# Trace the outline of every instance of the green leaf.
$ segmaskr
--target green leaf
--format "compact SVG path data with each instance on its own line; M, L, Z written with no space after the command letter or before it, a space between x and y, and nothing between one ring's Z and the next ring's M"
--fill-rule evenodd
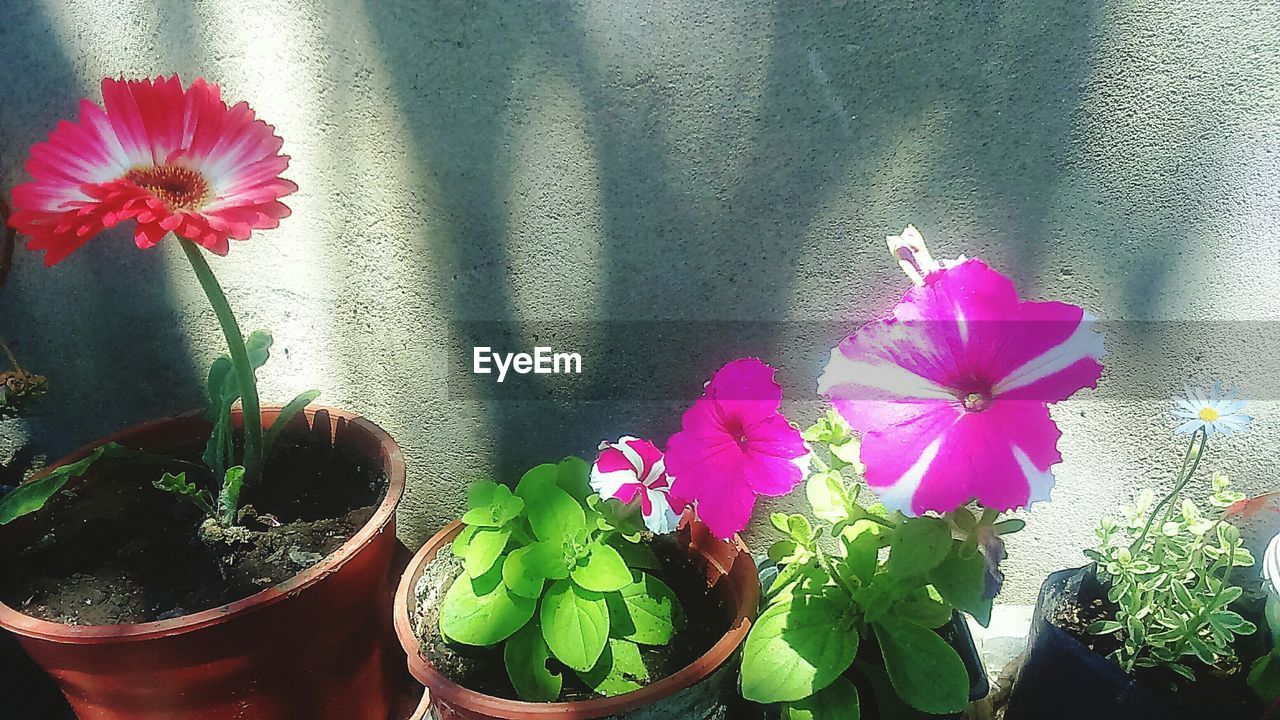
M838 678L828 686L814 695L799 701L785 704L782 710L781 720L860 720L860 701L857 688L844 676Z
M86 457L76 462L61 466L50 471L44 477L24 483L0 498L0 525L7 524L17 518L41 509L49 499L63 488L71 479L81 477L98 461L104 459L128 459L133 462L149 464L171 464L179 462L170 457L142 452L113 443L107 443L95 449Z
M968 703L968 675L961 658L936 632L890 615L873 625L883 658L886 671L899 697L910 706L922 712L941 715L961 712Z
M264 434L263 441L263 456L268 457L275 443L293 419L320 395L320 391L313 389L301 393L283 407L276 418Z
M893 604L890 611L894 616L927 628L936 628L942 626L953 618L953 610L951 606L931 596L924 588L903 597Z
M529 702L553 702L560 696L563 682L562 676L549 670L546 663L551 657L538 622L530 622L506 641L503 652L505 666L509 677L520 698Z
M568 667L579 672L587 672L594 667L604 649L609 633L609 611L604 595L581 588L569 581L563 580L553 584L543 597L540 616L544 638L553 655Z
M839 606L820 596L794 596L789 602L772 605L760 617L751 629L744 647L741 687L744 698L760 703L793 702L805 699L829 685L846 670L853 661L859 644L859 636L842 617Z
M507 546L511 533L510 529L497 529L481 528L473 535L467 548L465 557L466 573L472 579L478 578L490 571Z
M832 523L847 522L851 517L849 497L843 483L843 478L839 472L828 471L815 473L806 482L806 496L816 518Z
M832 456L848 466L853 466L861 471L860 450L860 442L852 439L839 444L831 444L830 449Z
M241 396L241 387L231 359L225 355L218 358L212 363L206 383L206 398L208 402L206 418L214 424L202 458L215 477L223 477L230 464L234 449L234 436L230 415L232 407ZM260 368L269 358L269 351L273 341L271 333L266 330L259 330L250 334L245 344L250 365L253 370Z
M493 528L502 527L520 515L525 506L524 500L514 496L511 490L505 486L489 481L482 481L475 484L469 492L469 510L462 516L462 522L468 525Z
M942 563L952 549L952 540L948 524L940 518L928 517L914 517L903 522L893 531L886 571L898 578L923 575Z
M880 546L879 538L873 533L860 533L855 535L841 534L841 541L845 551L845 559L836 567L847 577L856 578L863 586L871 583L878 565L878 554Z
M579 677L591 688L601 695L614 696L640 689L649 678L648 671L643 662L639 647L634 643L618 639L610 638L596 665L590 671L578 673Z
M500 569L496 568L481 578L470 579L464 573L454 581L441 604L440 617L440 630L445 637L463 644L479 646L492 646L511 636L526 624L534 615L537 605L536 601L510 592L502 581Z
M1261 657L1253 664L1248 675L1248 684L1263 701L1269 704L1280 698L1280 650L1273 650L1272 654Z
M571 576L577 584L587 590L604 593L620 590L632 583L632 575L625 562L617 550L609 545L596 541L589 546L589 552L586 563L572 569Z
M207 376L205 398L207 404L205 418L213 422L224 405L223 397L228 387L235 388L234 381L234 366L229 356L223 355L218 357L212 362Z
M610 613L611 636L646 645L659 646L668 644L681 625L683 619L678 600L674 592L659 579L646 573L636 573L633 582L617 592L605 595Z
M161 490L175 494L190 501L211 517L215 515L215 511L210 493L188 481L185 472L173 474L167 472L162 475L161 479L153 482L153 486Z
M557 465L557 484L578 502L585 502L586 498L593 494L590 484L590 464L582 458L574 456L568 456Z
M239 506L239 500L246 469L242 466L235 466L227 469L219 492L217 505L218 521L223 527L232 527L236 522L236 517Z
M451 550L454 555L460 558L465 558L466 552L470 542L479 528L471 526L467 526L462 528L451 544Z
M928 580L945 600L958 609L971 615L984 627L989 626L992 610L992 599L985 597L985 562L981 554L975 553L966 557L957 547L943 561L928 573Z
M540 597L546 579L562 579L567 575L563 555L559 546L550 542L541 542L515 549L505 558L502 569L503 579L511 591L534 600Z
M577 500L557 484L559 471L558 465L542 464L528 471L517 485L516 494L525 502L526 516L536 536L541 540L557 539L586 530L585 510Z

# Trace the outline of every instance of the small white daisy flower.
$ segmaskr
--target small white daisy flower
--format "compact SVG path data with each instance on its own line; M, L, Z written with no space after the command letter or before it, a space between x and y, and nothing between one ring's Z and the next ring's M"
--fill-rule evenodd
M1244 400L1238 399L1234 390L1224 392L1220 383L1215 383L1211 391L1207 392L1203 389L1187 387L1183 396L1174 398L1175 405L1174 416L1183 421L1176 431L1187 435L1203 429L1208 436L1217 433L1228 435L1246 431L1252 421L1252 417L1242 412L1246 404Z

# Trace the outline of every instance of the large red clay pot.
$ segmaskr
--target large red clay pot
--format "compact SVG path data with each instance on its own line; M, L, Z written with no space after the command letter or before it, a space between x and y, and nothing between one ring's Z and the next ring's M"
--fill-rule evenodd
M351 449L381 467L390 481L384 499L366 526L326 559L282 584L222 607L166 621L109 626L70 626L39 620L0 603L0 626L12 631L28 654L56 680L81 720L387 720L392 700L393 663L401 662L389 640L388 593L397 545L394 512L405 485L403 454L390 436L370 421L340 410L311 408L294 422L307 424L313 434L327 433L336 445ZM208 436L209 424L194 414L154 421L126 430L63 459L71 463L105 441L156 451L188 446ZM10 542L21 529L21 520L6 527L0 542ZM276 419L278 407L262 411L264 426Z
M489 696L456 684L437 670L422 656L410 613L417 601L415 590L428 564L434 559L439 549L451 543L463 526L456 520L431 539L415 556L404 573L395 597L394 621L399 640L407 654L410 671L428 690L413 720L592 720L600 718L674 720L734 720L731 696L736 695L737 678L736 656L757 614L759 595L757 568L745 546L736 538L732 545L712 537L703 524L686 520L679 531L682 544L706 569L708 586L721 596L731 613L730 629L707 653L676 673L636 691L622 695L576 702L530 703Z

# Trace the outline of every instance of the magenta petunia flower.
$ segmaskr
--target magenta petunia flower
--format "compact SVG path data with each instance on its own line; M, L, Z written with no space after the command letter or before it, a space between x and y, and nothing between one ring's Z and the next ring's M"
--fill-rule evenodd
M134 239L139 248L153 247L170 231L220 255L228 253L229 239L246 240L254 229L273 228L291 211L279 199L297 190L295 184L278 176L288 167L289 157L279 154L283 141L243 102L230 107L221 99L219 87L197 78L186 90L176 76L151 80L102 80L103 106L83 99L78 121L61 123L46 141L33 146L26 168L35 180L14 188L12 226L30 238L29 248L45 251L45 265L56 264L105 229L127 221L135 222Z
M938 266L922 251L924 272L888 318L867 324L835 348L818 384L819 393L829 399L853 429L862 433L861 455L867 482L886 506L912 516L929 511L948 512L976 498L986 507L1005 511L1048 499L1054 480L1050 467L1062 460L1056 446L1061 433L1049 415L1048 404L1066 399L1081 388L1094 387L1102 369L1103 338L1082 308L1059 302L1021 302L1011 280L975 258Z
M703 394L682 417L682 429L669 439L666 457L667 470L676 477L671 493L696 507L698 516L715 536L727 540L747 526L758 495L779 497L790 492L803 478L809 463L809 451L800 434L779 411L783 391L774 378L775 370L758 359L746 358L727 363L706 386Z
M629 436L624 436L616 442L602 442L599 447L600 454L592 468L590 482L592 489L603 498L615 498L628 505L638 501L645 526L654 533L665 534L675 531L686 503L669 495L673 478L667 473L663 454L652 442Z

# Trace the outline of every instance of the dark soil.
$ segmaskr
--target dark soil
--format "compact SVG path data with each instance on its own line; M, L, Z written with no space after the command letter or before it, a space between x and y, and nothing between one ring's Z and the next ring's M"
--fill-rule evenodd
M706 584L705 571L678 546L673 537L659 536L649 544L661 561L661 570L649 572L669 586L679 599L686 622L667 646L655 647L641 646L641 653L652 683L676 673L710 650L729 630L732 610ZM423 603L418 610L418 626L423 656L443 674L460 685L491 696L510 699L519 698L506 673L501 644L493 648L481 648L444 642L439 632L437 604ZM548 667L565 678L560 702L588 700L599 696L582 682L573 671L551 659ZM442 598L454 578L461 574L462 564L445 545L426 572L444 573L447 580L440 584L438 597Z
M263 482L242 492L242 526L224 530L211 524L201 529L204 514L187 501L151 486L165 468L117 461L95 468L82 484L57 496L47 507L10 527L20 535L8 534L0 555L6 575L0 588L0 600L34 617L71 625L104 625L172 619L240 600L285 581L318 562L351 538L371 516L386 491L387 480L380 467L324 440L302 434L280 438L264 470ZM207 470L176 464L171 472L188 471L188 478L213 489ZM201 448L191 447L169 453L198 465Z
M1190 655L1181 661L1194 671L1197 679L1192 683L1165 668L1138 668L1133 675L1143 684L1153 690L1160 688L1185 703L1222 705L1238 703L1247 708L1257 700L1245 681L1248 667L1262 650L1256 632L1254 637L1238 638L1236 650L1241 662L1231 667L1207 666ZM1053 625L1069 633L1096 654L1106 657L1121 647L1123 636L1119 633L1098 636L1087 633L1087 628L1096 621L1115 619L1116 607L1106 596L1107 587L1098 580L1091 567L1082 578L1078 595L1061 603L1047 619ZM1253 607L1246 598L1231 607L1263 628L1260 608Z

